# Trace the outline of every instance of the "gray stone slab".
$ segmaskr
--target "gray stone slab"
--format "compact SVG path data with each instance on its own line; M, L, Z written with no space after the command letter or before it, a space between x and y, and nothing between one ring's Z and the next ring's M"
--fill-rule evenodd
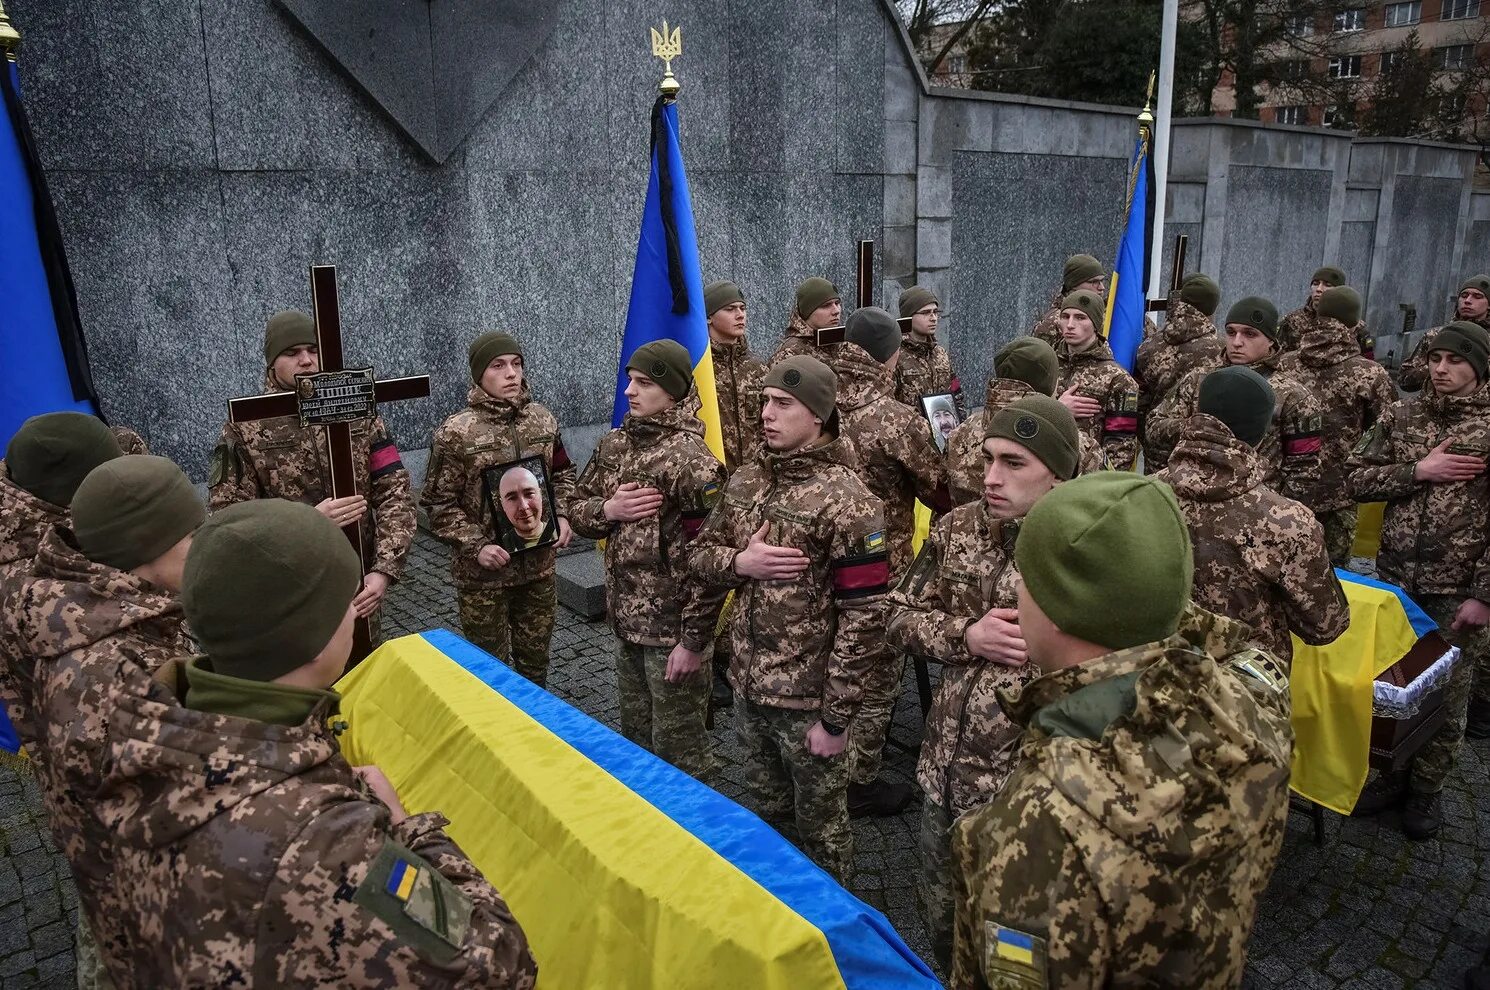
M1219 258L1205 261L1217 268L1231 299L1254 293L1280 302L1280 313L1293 307L1283 301L1294 298L1314 268L1323 262L1326 222L1333 172L1299 169L1233 165L1229 172L1226 202L1227 216L1238 221L1227 224Z
M557 591L560 604L587 619L598 619L606 614L604 582L604 568L599 552L592 550L585 552L562 555L557 562Z

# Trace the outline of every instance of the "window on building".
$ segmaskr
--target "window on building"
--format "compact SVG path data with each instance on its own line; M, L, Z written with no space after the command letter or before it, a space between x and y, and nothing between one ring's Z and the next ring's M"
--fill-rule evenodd
M951 74L960 75L966 71L966 58L963 56L952 56L949 60Z
M1388 28L1414 25L1420 22L1422 7L1421 0L1410 0L1410 2L1404 2L1390 3L1386 5L1384 26Z
M1458 92L1444 93L1441 99L1441 115L1445 118L1463 118L1467 102L1465 94Z
M1355 32L1362 31L1365 26L1365 8L1351 8L1336 12L1334 19L1334 31L1339 32Z
M1328 72L1331 78L1342 79L1359 78L1361 74L1361 65L1362 59L1360 55L1330 57L1328 64Z
M1346 106L1331 105L1324 108L1322 116L1322 124L1327 127L1344 128L1351 128L1354 124L1353 108Z
M1290 15L1287 22L1287 30L1289 34L1298 37L1308 37L1314 35L1314 23L1312 17L1306 14Z
M1307 107L1302 105L1278 106L1275 111L1276 122L1281 124L1302 125L1307 124Z
M1382 53L1381 70L1382 74L1394 72L1403 61L1404 53L1400 51L1390 51Z
M1461 70L1470 67L1473 57L1473 46L1468 44L1441 47L1435 50L1436 60L1440 68L1447 70Z
M1308 75L1309 63L1307 59L1288 59L1280 61L1276 64L1276 76L1281 81L1297 81L1305 79Z
M1480 12L1480 0L1443 0L1441 19L1446 20L1464 19L1478 17Z

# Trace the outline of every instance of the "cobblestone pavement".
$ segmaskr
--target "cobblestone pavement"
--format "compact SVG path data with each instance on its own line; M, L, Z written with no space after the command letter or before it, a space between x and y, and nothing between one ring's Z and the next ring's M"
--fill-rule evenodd
M1324 844L1315 845L1310 818L1293 814L1279 864L1256 923L1246 986L1261 989L1291 987L1459 987L1463 972L1486 950L1490 914L1490 746L1471 743L1444 796L1445 825L1438 839L1414 845L1401 838L1394 812L1375 819L1345 819L1329 814ZM75 897L66 866L47 834L34 785L10 767L0 768L0 990L72 986ZM856 822L857 870L851 887L856 895L885 913L912 949L925 956L929 948L914 906L918 812L914 807L898 818ZM601 622L586 622L563 610L554 637L550 687L556 694L614 728L617 722L609 631ZM440 626L455 628L455 609L443 547L421 532L404 581L393 590L384 615L389 636ZM920 739L919 709L910 679L895 718L886 772L913 784L914 750ZM722 712L714 732L724 764L722 793L740 799L739 752L727 712Z

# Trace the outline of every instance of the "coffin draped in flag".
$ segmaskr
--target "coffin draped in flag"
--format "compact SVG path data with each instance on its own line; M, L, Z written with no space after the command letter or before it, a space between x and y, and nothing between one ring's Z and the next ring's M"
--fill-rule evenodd
M1142 128L1137 139L1129 173L1126 225L1118 249L1108 292L1104 332L1117 363L1131 374L1134 368L1137 349L1143 338L1149 273L1149 247L1152 242L1153 207L1151 174L1152 168L1147 128Z
M621 349L612 425L619 427L629 407L623 393L629 382L625 365L637 348L654 340L674 340L685 348L691 359L707 446L723 461L723 445L703 298L703 285L693 216L679 139L676 103L659 96L652 112L651 165L624 336Z

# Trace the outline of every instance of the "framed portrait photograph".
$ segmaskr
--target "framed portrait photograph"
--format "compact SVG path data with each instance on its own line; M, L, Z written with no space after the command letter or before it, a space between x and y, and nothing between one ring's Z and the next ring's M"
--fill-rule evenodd
M541 455L533 455L485 469L482 473L484 493L495 525L496 543L511 554L517 554L540 547L553 545L557 538L557 521L550 478Z
M945 454L948 438L959 424L955 402L951 393L921 396L920 401L923 412L931 427L933 439L939 451Z

